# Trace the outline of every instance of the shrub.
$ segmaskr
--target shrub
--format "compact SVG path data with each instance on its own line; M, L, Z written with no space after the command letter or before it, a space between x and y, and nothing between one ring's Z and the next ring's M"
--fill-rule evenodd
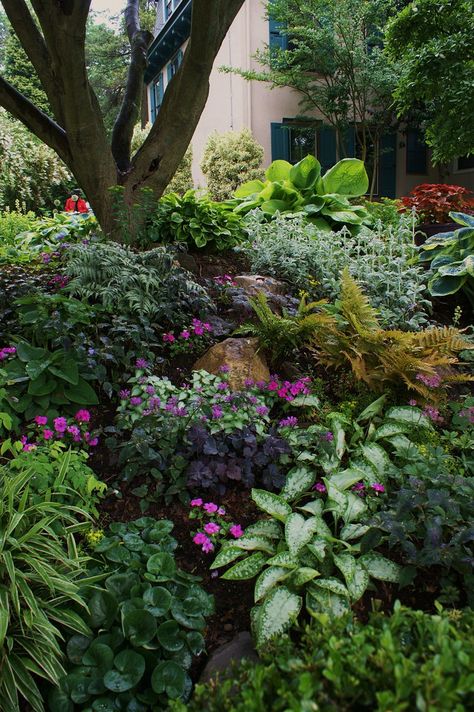
M452 211L463 211L474 210L474 198L470 190L461 186L442 184L422 184L415 187L408 196L402 198L402 202L404 207L409 210L414 209L420 218L420 222L431 223L444 223L449 221L449 213Z
M179 267L175 262L172 254L162 246L146 252L136 253L131 248L111 242L103 244L79 245L71 248L66 271L72 280L67 288L72 294L96 300L112 313L138 319L144 316L166 325L181 324L189 315L212 309L210 301L204 289L191 279L189 273Z
M352 623L345 620L306 628L301 642L293 645L286 637L261 653L261 663L245 662L232 669L232 675L197 687L194 697L186 707L179 702L172 705L173 712L283 712L371 710L382 712L389 710L466 710L474 705L472 670L474 663L474 645L471 633L474 617L473 611L444 611L439 606L436 616L404 608L397 603L391 617L375 612L367 624Z
M426 298L426 275L421 267L411 263L416 254L413 244L413 232L409 217L401 215L397 229L376 225L374 229L362 228L356 236L352 236L345 230L328 234L307 223L302 215L276 217L270 222L264 222L255 210L246 219L246 228L249 234L249 241L244 248L251 262L252 272L267 274L288 281L293 288L306 290L312 299L325 298L333 299L339 296L340 272L347 267L352 275L364 288L373 306L379 310L383 326L414 330L427 323L431 304Z
M61 647L63 629L87 635L88 628L79 615L70 609L72 603L85 607L78 588L78 581L82 576L84 584L87 558L78 554L71 530L78 528L76 516L81 514L80 510L72 510L55 501L44 501L28 504L30 492L29 482L35 471L33 462L15 475L7 465L0 469L0 529L2 535L0 557L0 708L6 712L20 712L24 707L19 700L24 699L35 712L44 712L45 708L37 683L38 677L57 685L64 672Z
M245 236L241 217L236 215L227 205L211 201L206 196L198 197L194 191L189 191L181 197L173 193L166 195L157 203L156 208L150 220L150 224L147 230L147 241L162 243L184 242L190 246L201 248L208 246L221 250L228 249L243 241Z
M214 133L208 138L200 168L206 177L208 190L213 200L225 200L232 197L238 186L244 181L250 181L263 178L263 171L261 167L265 150L253 137L250 131L244 128L239 132L231 131L221 134Z
M6 210L0 213L0 243L7 244L13 244L17 235L22 232L28 230L35 217L33 212L26 213L13 210Z
M193 181L192 170L193 150L190 144L175 174L165 189L164 194L173 193L182 196L188 191L193 189L194 183Z
M133 522L112 524L108 535L101 539L94 551L100 562L100 568L106 575L103 588L91 587L85 593L89 611L83 618L91 630L85 635L75 635L67 643L68 662L67 674L61 681L60 687L52 692L49 699L49 712L63 712L70 709L157 710L166 708L169 699L188 698L192 685L188 672L194 656L204 651L205 643L202 633L205 627L205 618L214 612L213 599L197 583L200 579L177 568L173 553L177 543L170 535L173 525L171 521L142 518Z
M451 232L438 234L431 237L421 246L419 258L422 263L430 262L430 268L433 275L428 283L429 292L435 296L446 296L457 292L462 288L474 309L474 215L450 212L450 217L462 227Z
M53 209L55 199L63 200L71 186L71 175L52 149L37 139L19 122L10 118L2 108L0 114L0 160L2 167L0 182L0 208L4 209L8 207L13 210L18 199L25 204L27 210Z

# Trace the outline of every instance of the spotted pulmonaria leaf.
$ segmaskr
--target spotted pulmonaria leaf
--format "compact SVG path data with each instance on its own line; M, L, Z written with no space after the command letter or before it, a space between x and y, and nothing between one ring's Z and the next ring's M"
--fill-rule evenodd
M229 546L222 549L216 557L210 568L213 569L219 568L225 566L241 556L243 556L245 552L241 549L239 549L233 546Z
M294 501L302 494L310 490L316 479L316 472L304 467L298 467L291 470L288 474L283 488L281 492L281 497L288 501Z
M276 495L265 490L252 489L252 498L255 503L260 509L273 516L274 518L284 522L291 513L292 511L290 506L283 498Z
M266 562L267 558L263 553L258 552L239 562L229 569L221 578L228 580L243 580L250 579L257 575Z
M371 577L380 580L398 583L399 580L400 572L400 566L380 554L374 552L370 552L360 557L359 561Z
M274 637L281 634L291 626L297 618L300 612L302 605L302 598L291 592L285 587L279 587L272 591L264 601L256 618L256 638L257 646L260 647Z
M280 581L289 576L291 572L287 568L272 566L263 571L259 576L255 584L254 599L256 603L266 596L269 591Z
M314 516L307 520L300 514L293 513L286 519L285 530L285 537L290 553L295 556L308 543L309 543L316 530L317 519Z

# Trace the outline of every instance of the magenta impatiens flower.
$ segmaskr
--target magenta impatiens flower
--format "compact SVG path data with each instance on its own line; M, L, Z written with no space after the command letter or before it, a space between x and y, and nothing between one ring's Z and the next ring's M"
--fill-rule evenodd
M202 545L204 542L208 540L208 537L202 532L198 532L193 538L193 542L198 545Z
M35 417L34 420L36 424L42 426L47 424L48 420L48 417L39 415Z
M198 498L191 500L190 505L192 507L201 507L203 503L203 501L201 498Z
M54 433L52 430L48 429L44 429L43 432L43 436L45 440L49 440L53 438L54 437Z
M175 341L175 337L173 333L171 332L163 334L162 338L163 342L168 343L172 343Z
M315 484L313 489L314 489L322 494L327 492L327 488L326 487L322 482L319 482Z
M385 486L379 483L373 483L369 486L378 494L379 493L384 493L385 491Z
M214 545L209 538L205 542L203 542L202 547L203 552L208 553L214 550Z
M214 513L218 511L218 506L214 503L212 503L208 502L210 503L205 503L203 507L205 511L209 514L210 514Z
M84 422L89 422L91 418L90 412L88 410L84 409L80 409L74 416L77 421L81 423Z
M219 531L221 527L213 522L209 522L204 526L204 530L207 534L212 535L218 532L220 532Z
M231 535L235 538L239 538L243 536L244 532L240 524L235 524L230 527L229 531Z
M62 417L59 417L54 419L53 423L54 425L54 429L59 433L63 433L66 431L67 427L67 422L66 418Z
M184 340L189 340L189 339L191 335L189 331L190 330L185 329L180 333L180 337Z

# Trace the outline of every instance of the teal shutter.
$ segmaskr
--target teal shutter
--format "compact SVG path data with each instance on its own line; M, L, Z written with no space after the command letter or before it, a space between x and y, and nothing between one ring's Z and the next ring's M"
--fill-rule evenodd
M336 133L334 128L324 126L319 130L318 143L318 159L321 164L321 171L323 175L330 168L336 163Z
M180 67L183 60L183 51L180 49L179 48L178 55L178 59L177 63L178 67Z
M150 103L150 109L151 123L155 123L154 122L156 118L156 111L155 88L155 84L153 81L150 87L149 93Z
M290 146L289 148L290 132L282 123L271 123L271 143L272 161L280 159L289 161L290 155Z
M344 147L343 145L344 150L340 152L340 158L347 157L347 158L356 156L356 149L355 126L349 126L344 133Z
M421 132L417 129L408 129L406 135L406 170L407 174L415 174L426 175L427 171L427 147L423 140Z
M394 132L381 137L380 142L379 177L379 186L378 195L381 197L395 198L396 194L396 150L397 136Z
M270 17L269 20L269 41L270 49L278 48L285 51L288 47L288 37L286 34L282 34L282 31L285 27L284 23L277 21Z
M167 67L167 79L168 83L170 82L173 76L172 62L170 62Z

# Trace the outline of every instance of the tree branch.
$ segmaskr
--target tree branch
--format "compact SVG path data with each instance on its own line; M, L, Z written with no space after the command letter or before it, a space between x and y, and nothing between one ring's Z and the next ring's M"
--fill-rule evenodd
M2 77L0 75L0 105L4 107L7 111L20 121L41 140L53 149L70 168L72 164L72 158L66 134L63 128L41 111Z
M125 15L126 27L131 46L131 56L124 95L120 110L114 125L112 136L112 152L120 173L125 174L129 171L132 139L135 125L139 117L143 92L143 78L147 63L147 50L154 37L151 33L140 28L139 9L139 0L128 0Z
M163 103L157 118L144 144L133 158L131 170L126 183L126 190L132 195L138 190L148 184L160 195L175 172L192 138L195 129L206 103L209 91L209 78L215 58L225 36L245 0L193 0L193 4L190 39L185 52L182 64L165 93Z

